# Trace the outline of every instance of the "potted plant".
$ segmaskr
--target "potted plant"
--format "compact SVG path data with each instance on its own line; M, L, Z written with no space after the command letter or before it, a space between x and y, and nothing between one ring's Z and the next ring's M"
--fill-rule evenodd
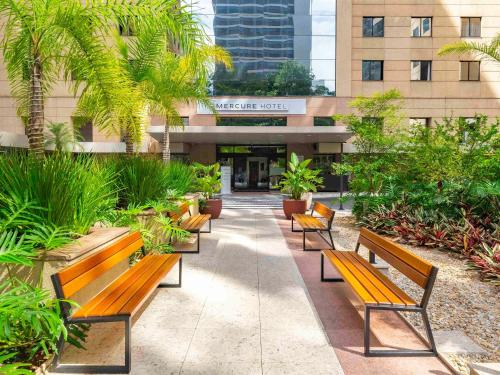
M320 170L310 169L309 166L311 159L307 159L301 162L296 154L292 152L289 164L289 170L281 174L283 177L280 183L282 193L288 194L290 198L283 200L283 209L287 219L291 219L293 213L305 213L307 209L307 202L304 198L305 193L315 192L317 191L317 187L321 185L324 179L318 175L322 172Z
M205 165L198 163L192 163L196 178L195 184L196 188L201 194L201 198L199 201L200 213L205 214L210 214L213 220L219 218L222 208L222 199L215 198L215 194L219 192L222 186L221 179L220 165L217 163L210 165Z

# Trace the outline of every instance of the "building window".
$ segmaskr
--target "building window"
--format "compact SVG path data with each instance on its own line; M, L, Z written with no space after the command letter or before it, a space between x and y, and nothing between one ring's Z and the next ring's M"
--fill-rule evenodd
M460 64L460 80L463 81L479 81L480 79L480 62L478 61L461 61Z
M362 65L362 81L379 81L383 80L383 61L377 60L363 60Z
M218 126L287 126L287 117L218 117L216 124Z
M413 129L420 127L429 127L431 123L431 118L410 118L409 122L410 124L410 128Z
M363 37L383 37L384 35L384 18L382 17L363 17Z
M430 81L431 79L432 65L432 61L411 61L411 80L414 81Z
M188 126L189 124L189 117L181 117L182 123L183 121L183 126Z
M411 20L411 33L412 37L430 37L432 32L432 18L430 17L412 17Z
M314 126L335 126L335 120L331 117L314 117Z
M461 36L464 37L480 37L481 35L481 18L479 17L462 17L461 20Z
M83 142L93 142L93 125L91 120L80 117L74 117L72 118L75 129L77 129L80 134L79 140Z

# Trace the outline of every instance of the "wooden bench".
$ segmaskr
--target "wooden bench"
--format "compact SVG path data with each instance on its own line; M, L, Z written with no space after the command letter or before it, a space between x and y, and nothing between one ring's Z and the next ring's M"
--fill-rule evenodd
M181 204L177 210L173 212L169 212L168 214L170 218L178 223L181 228L191 233L197 234L197 251L175 251L175 253L200 253L200 233L211 233L211 214L201 214L191 215L189 208L189 203L185 203ZM209 231L203 231L201 230L208 221L209 227ZM186 214L190 214L188 218L183 218Z
M306 233L316 233L330 246L335 250L335 246L332 238L331 231L332 223L336 212L320 202L314 202L311 214L292 214L292 219L291 224L292 228L292 232L303 232L303 251L319 251L323 248L306 248ZM302 229L298 230L294 229L294 220ZM327 232L329 236L329 240L323 236L323 232ZM315 216L315 212L319 217L319 218Z
M102 365L60 364L59 360L64 346L64 339L61 335L58 344L58 352L52 363L54 372L97 373L129 373L131 368L131 318L140 308L157 287L180 287L182 279L182 256L178 254L151 254L145 256L137 263L126 271L82 305L76 308L65 302L61 302L61 309L65 325L74 324L88 324L102 322L124 322L125 328L125 365ZM101 250L87 257L51 276L57 298L68 300L80 290L121 262L128 261L129 256L140 249L145 254L143 241L139 232L134 232L112 243ZM167 274L179 262L179 284L167 284L162 281Z
M324 250L321 254L321 281L344 281L348 283L355 293L363 303L365 308L364 339L364 351L366 356L433 356L437 355L434 339L426 310L436 277L438 269L428 262L395 243L380 236L362 227L355 251L346 251ZM420 313L424 323L430 349L422 350L370 350L370 314L371 310L390 310L398 312L402 311ZM424 290L422 298L420 302L415 301L376 268L372 265L375 261L375 255L380 257ZM324 262L325 256L340 274L342 278L324 278ZM370 263L358 254L360 245L364 245L369 251Z

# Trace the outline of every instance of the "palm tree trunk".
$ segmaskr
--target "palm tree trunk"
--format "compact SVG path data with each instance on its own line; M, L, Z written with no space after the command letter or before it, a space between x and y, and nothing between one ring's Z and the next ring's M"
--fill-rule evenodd
M130 134L129 130L126 130L125 133L124 139L126 146L126 154L130 155L133 154L134 150L134 144L130 135Z
M41 157L44 153L44 136L43 132L44 128L44 97L42 87L42 68L39 56L35 56L34 62L32 67L31 76L29 118L27 135L30 149L37 157Z
M163 140L163 147L162 158L164 163L167 164L170 162L171 153L170 150L170 131L169 133L170 128L168 124L168 120L166 120L165 123L164 133Z

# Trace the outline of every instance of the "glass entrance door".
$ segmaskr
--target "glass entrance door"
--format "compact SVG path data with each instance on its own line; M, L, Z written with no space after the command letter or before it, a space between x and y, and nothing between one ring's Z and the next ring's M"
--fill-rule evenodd
M282 172L285 171L286 157L286 146L269 146L271 145L258 146L222 145L217 147L217 158L222 165L227 165L232 166L232 189L235 191L268 191L271 189L276 189Z

